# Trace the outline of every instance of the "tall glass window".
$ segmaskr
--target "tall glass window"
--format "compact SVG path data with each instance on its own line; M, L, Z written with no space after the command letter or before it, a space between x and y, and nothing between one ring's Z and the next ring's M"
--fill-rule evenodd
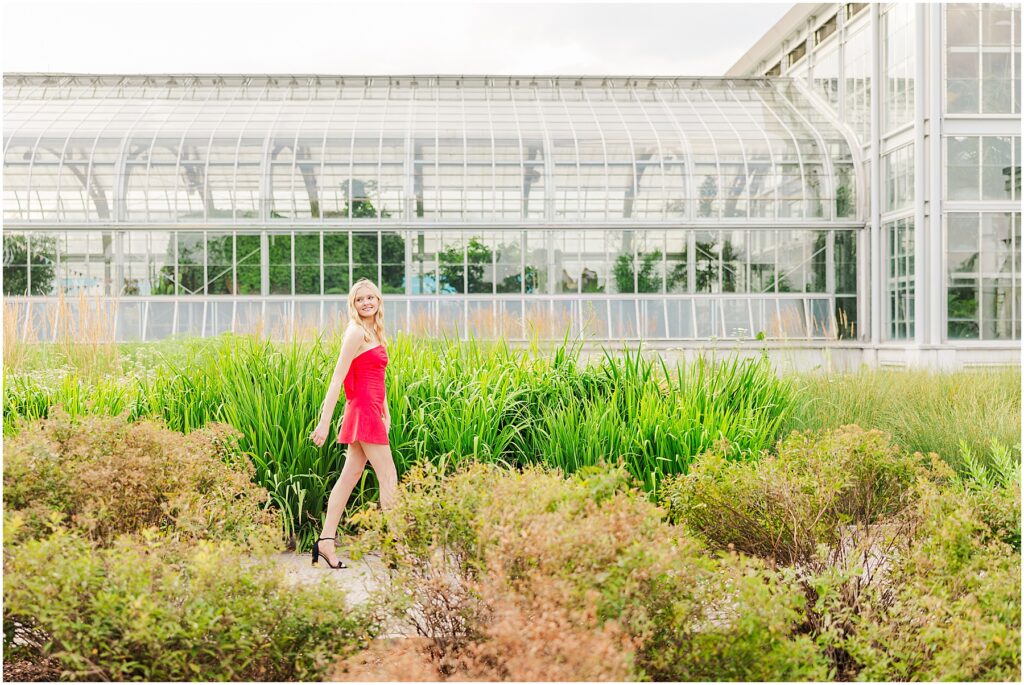
M1020 318L1021 212L951 212L945 216L947 289L947 335L949 339L1020 340Z
M839 54L837 37L833 37L824 47L814 52L814 64L812 74L812 87L829 105L834 110L839 110Z
M913 143L899 148L884 156L885 182L885 211L893 211L905 208L913 204L914 196L914 166Z
M903 218L884 224L883 229L886 237L887 261L886 287L888 304L887 311L887 321L889 339L913 339L915 322L914 301L914 222L912 218Z
M947 113L1003 114L1020 112L1020 5L999 3L950 4L945 6L945 47L946 109Z
M848 34L844 52L845 82L846 89L844 108L845 120L855 132L861 142L866 142L870 134L871 35L868 22L862 22L857 28Z
M912 121L914 112L914 66L915 36L914 25L916 4L911 3L893 3L885 10L882 16L885 37L883 57L883 72L885 80L885 105L884 109L885 123L885 130L892 130Z

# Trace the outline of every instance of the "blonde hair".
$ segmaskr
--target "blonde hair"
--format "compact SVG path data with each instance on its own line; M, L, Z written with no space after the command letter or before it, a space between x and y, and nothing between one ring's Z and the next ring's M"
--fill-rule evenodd
M363 329L365 342L371 342L370 332L366 329L355 305L356 294L359 289L366 288L378 298L378 308L373 321L373 332L381 345L386 345L387 341L384 329L383 300L379 288L371 281L365 278L361 278L352 284L348 297L348 308L349 320Z

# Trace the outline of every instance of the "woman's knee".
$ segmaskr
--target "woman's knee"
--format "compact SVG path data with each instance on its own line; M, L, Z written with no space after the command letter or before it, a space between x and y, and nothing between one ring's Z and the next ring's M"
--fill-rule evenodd
M374 445L366 450L367 457L379 480L391 483L397 483L397 471L389 447L385 445Z

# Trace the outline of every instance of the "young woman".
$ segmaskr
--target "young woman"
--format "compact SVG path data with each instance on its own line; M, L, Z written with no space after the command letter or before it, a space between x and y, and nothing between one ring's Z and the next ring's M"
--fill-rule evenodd
M368 461L372 466L380 485L381 507L386 510L392 506L397 486L397 475L388 440L391 419L385 393L385 368L388 362L384 329L381 293L375 284L365 278L353 283L348 296L348 325L344 334L341 350L322 408L320 420L310 437L317 447L322 446L328 435L333 414L342 386L345 390L346 406L337 442L349 445L344 467L329 497L323 529L312 550L312 564L316 564L321 555L332 568L347 568L336 556L334 543L343 510Z

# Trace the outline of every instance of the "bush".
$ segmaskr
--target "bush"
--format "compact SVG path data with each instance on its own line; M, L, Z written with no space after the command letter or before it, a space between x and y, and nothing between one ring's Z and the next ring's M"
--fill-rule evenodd
M732 462L715 450L702 456L688 474L666 483L662 495L672 520L683 522L716 549L735 549L781 565L806 564L814 558L820 544L836 548L844 535L844 526L866 526L883 521L902 510L909 498L911 482L931 469L928 458L904 453L883 433L850 426L816 435L794 432L780 442L776 455L766 455L757 462ZM945 474L935 473L930 477L950 479L953 474L946 469Z
M371 527L363 544L376 545L385 529L398 540L387 552L398 565L392 594L411 596L414 626L428 641L434 678L476 674L472 667L449 666L477 662L480 654L505 654L502 663L515 663L523 653L547 656L531 669L499 673L502 678L525 679L545 668L565 676L563 652L568 649L540 638L544 630L535 631L536 643L501 639L507 628L496 617L501 597L537 620L567 621L569 617L595 617L583 636L570 633L565 640L595 645L591 654L581 653L574 667L580 673L606 678L619 673L617 665L604 672L601 660L610 639L632 663L632 676L671 680L823 678L828 672L811 639L793 634L802 614L803 595L792 581L773 575L762 562L729 554L714 558L678 527L666 524L662 511L631 488L624 468L590 468L567 481L558 473L535 468L511 473L473 464L444 479L436 470L420 470L403 484L404 496L388 516L366 515L359 519Z
M1019 542L1020 488L1019 480L993 501L988 494L973 490L941 489L927 482L920 485L921 496L906 514L913 525L915 542L896 558L890 571L895 597L889 605L872 602L847 647L863 666L860 678L874 680L1020 681L1021 675L1021 568ZM1018 548L1005 544L1005 520L1016 519Z
M4 625L5 653L14 655L57 659L66 679L170 681L188 680L314 680L322 678L335 655L361 649L379 630L379 621L371 609L346 607L340 592L316 588L291 588L265 559L247 559L238 545L228 542L175 542L151 528L134 535L121 535L105 548L99 548L81 532L56 533L4 549Z
M477 640L465 642L459 649L438 654L431 639L423 637L404 638L392 641L379 641L367 650L339 663L331 676L331 680L356 681L431 681L435 680L524 681L621 681L629 678L633 644L617 626L608 621L600 628L593 613L570 612L555 597L541 602L507 594L485 598L492 611Z
M25 424L17 435L5 440L4 487L6 510L20 512L26 524L20 529L25 537L43 536L54 511L72 527L102 544L109 544L118 534L135 532L154 525L177 539L211 539L235 541L253 547L281 547L274 514L266 509L267 492L251 481L255 471L248 457L239 450L237 433L224 425L213 425L184 437L153 422L130 423L123 417L84 417L76 421L57 409L48 419Z

